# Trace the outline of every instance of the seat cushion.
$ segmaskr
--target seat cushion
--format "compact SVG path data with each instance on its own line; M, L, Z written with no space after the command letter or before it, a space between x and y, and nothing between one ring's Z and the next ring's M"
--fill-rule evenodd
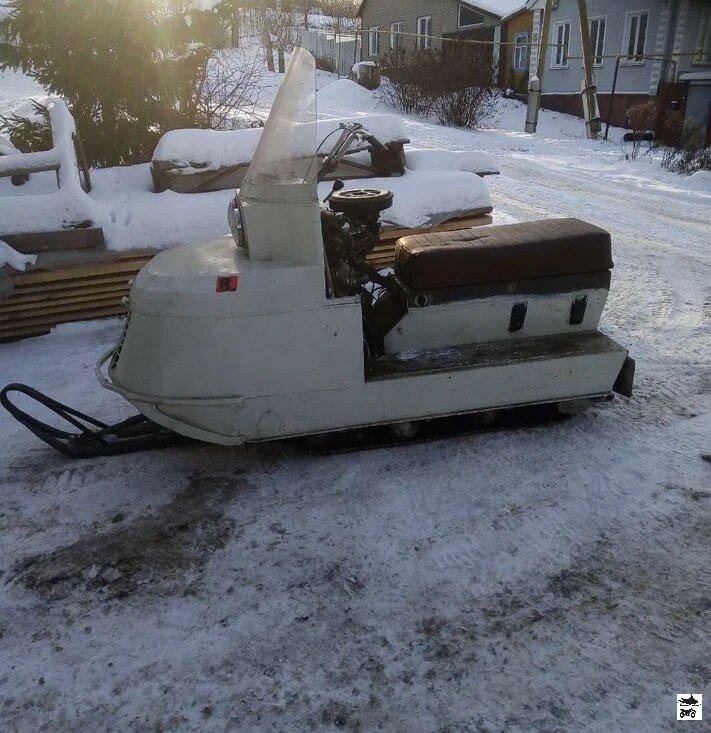
M485 226L452 232L434 233L405 237L398 240L395 251L395 272L406 287L413 290L425 290L553 277L604 271L613 267L610 234L605 230L577 219L551 219L500 226Z

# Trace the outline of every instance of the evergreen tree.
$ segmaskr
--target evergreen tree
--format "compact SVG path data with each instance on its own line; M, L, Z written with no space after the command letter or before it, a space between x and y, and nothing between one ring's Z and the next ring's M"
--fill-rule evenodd
M0 25L0 36L4 33L14 41L0 46L0 68L20 68L52 93L61 97L70 104L91 163L107 165L144 161L150 158L158 138L167 130L195 124L195 83L204 73L215 42L220 36L219 0L57 0L8 0L10 14Z

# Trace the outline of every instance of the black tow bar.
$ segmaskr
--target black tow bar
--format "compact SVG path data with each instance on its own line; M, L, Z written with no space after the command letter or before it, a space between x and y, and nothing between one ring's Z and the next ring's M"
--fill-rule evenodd
M105 456L113 456L166 447L181 441L182 437L139 414L113 425L106 424L59 402L26 385L14 383L7 386L0 392L0 404L17 420L48 445L68 457L84 459ZM79 432L69 432L43 422L17 406L9 398L12 393L22 394L49 410L74 427Z

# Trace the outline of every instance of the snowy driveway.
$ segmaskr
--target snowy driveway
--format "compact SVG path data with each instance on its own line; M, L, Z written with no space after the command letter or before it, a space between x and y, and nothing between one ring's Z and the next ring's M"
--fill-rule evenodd
M198 445L128 457L71 463L53 454L4 415L0 416L0 644L0 713L3 731L300 731L322 730L474 733L647 732L674 730L676 692L711 692L711 231L711 195L646 163L619 164L614 146L493 131L474 134L408 122L408 130L418 145L485 148L499 157L503 175L488 180L500 220L576 215L612 230L616 267L603 327L637 358L637 390L633 400L618 399L564 424L391 449L325 457L276 446L234 450ZM120 401L94 385L93 362L115 339L121 324L113 321L65 326L48 336L0 348L0 381L24 381L110 420L127 412Z

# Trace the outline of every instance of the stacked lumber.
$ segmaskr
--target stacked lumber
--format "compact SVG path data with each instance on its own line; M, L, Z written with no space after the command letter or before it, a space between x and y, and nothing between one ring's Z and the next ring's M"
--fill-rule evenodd
M10 274L13 291L11 296L0 301L0 342L49 333L53 326L62 323L121 315L126 312L121 300L128 294L129 282L154 254L146 251L123 253L92 252L90 258L85 257L72 258L68 252L55 259L40 260L30 271Z
M418 234L453 231L491 224L493 218L488 214L473 217L451 220L430 228L418 229L401 229L384 231L381 235L379 244L374 249L367 259L369 264L379 269L385 269L394 265L394 253L397 240L402 237Z

